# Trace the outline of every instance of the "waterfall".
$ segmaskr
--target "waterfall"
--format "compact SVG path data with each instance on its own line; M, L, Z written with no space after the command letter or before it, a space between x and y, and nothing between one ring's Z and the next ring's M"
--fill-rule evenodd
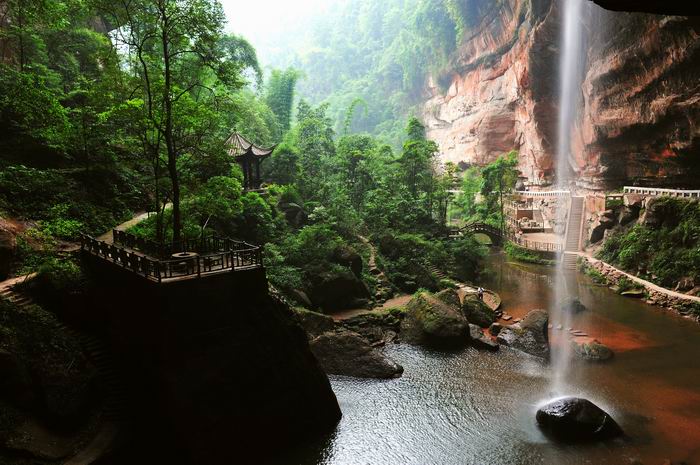
M561 0L561 12L562 16L560 40L558 137L555 162L557 188L565 190L569 188L571 171L570 162L572 146L571 137L578 113L585 57L583 28L584 0ZM555 394L560 395L564 394L571 361L571 347L569 343L567 329L571 327L571 312L566 310L562 305L568 298L562 260L558 260L558 268L555 276L553 298L551 305L550 317L555 335L559 337L558 343L552 343L551 360L553 373L552 380L552 389ZM568 201L560 201L556 213L559 224L564 224L569 206Z

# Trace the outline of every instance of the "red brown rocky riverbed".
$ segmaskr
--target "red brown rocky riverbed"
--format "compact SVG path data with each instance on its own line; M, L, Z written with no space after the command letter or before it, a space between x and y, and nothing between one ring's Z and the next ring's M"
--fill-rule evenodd
M300 448L276 463L344 465L365 464L445 465L574 464L616 465L629 464L661 465L667 460L700 465L700 325L637 300L620 296L605 287L596 286L584 275L572 273L566 277L568 292L579 299L588 309L576 315L573 325L612 348L616 354L608 363L577 363L568 384L568 394L586 397L611 413L629 437L604 444L563 446L554 443L542 435L535 425L534 413L537 405L549 396L551 370L545 361L505 348L498 353L480 352L472 348L448 354L404 345L391 345L385 350L406 369L402 378L385 381L332 377L331 381L345 415L336 430L321 441ZM483 280L484 285L500 294L503 300L503 309L515 317L520 317L533 308L549 308L553 268L510 264L500 254L489 258L489 271Z

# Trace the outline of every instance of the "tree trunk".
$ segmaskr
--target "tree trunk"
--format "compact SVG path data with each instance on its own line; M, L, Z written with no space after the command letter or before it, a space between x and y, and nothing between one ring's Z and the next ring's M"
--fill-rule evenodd
M173 241L175 248L181 244L181 232L180 189L177 165L177 155L174 141L173 130L171 89L172 85L171 81L171 77L169 45L169 31L170 27L168 14L164 6L161 11L163 24L161 36L162 40L164 67L164 88L163 90L165 121L164 133L168 157L168 161L167 166L172 186L173 220Z

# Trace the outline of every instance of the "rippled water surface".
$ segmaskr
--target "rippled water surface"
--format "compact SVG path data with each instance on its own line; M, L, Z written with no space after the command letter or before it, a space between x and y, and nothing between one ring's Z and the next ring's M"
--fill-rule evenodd
M576 364L566 393L586 396L610 412L628 434L628 438L602 444L563 446L554 443L540 433L534 422L534 412L538 403L549 398L549 368L544 361L507 349L495 354L468 349L455 353L440 353L403 345L389 346L385 352L405 367L404 377L395 380L383 381L333 377L331 381L343 411L343 418L334 433L314 444L301 447L283 460L283 464L316 465L450 465L568 464L617 465L641 462L646 465L661 465L666 458L700 465L700 325L634 300L618 296L606 288L594 286L585 276L573 274L567 278L568 293L579 298L590 310L577 316L574 326L587 332L613 348L617 356L607 364ZM551 269L506 263L499 254L491 257L487 285L501 294L505 310L517 317L534 308L546 308L551 284Z

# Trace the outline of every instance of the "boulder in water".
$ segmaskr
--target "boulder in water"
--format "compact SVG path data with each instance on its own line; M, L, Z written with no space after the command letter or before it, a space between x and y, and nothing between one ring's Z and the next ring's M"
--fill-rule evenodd
M498 343L494 342L490 337L486 335L482 329L478 326L473 324L469 324L469 329L471 344L474 348L481 349L492 351L498 351L499 347Z
M456 292L453 290L449 290L439 294L440 298L427 292L422 292L415 295L407 305L407 313L401 324L401 338L408 343L436 346L442 346L457 347L465 345L468 341L468 324L467 320L458 307L448 304L452 299L445 295L446 292Z
M575 355L579 358L587 361L598 362L610 360L614 355L613 351L603 344L596 340L585 340L580 342L574 339L571 343Z
M479 300L476 296L470 295L465 297L462 306L462 310L469 322L483 328L487 328L497 320L496 312L493 310L481 300Z
M587 310L584 304L577 298L570 298L572 299L565 300L562 304L562 309L567 312L574 313L579 313Z
M548 315L546 311L542 310L531 310L521 322L508 326L503 327L500 331L496 339L500 343L522 351L539 357L548 358L549 354L548 329Z
M614 438L622 435L623 431L610 415L588 400L574 397L566 397L553 401L538 409L536 416L537 424L547 433L560 440L570 442L594 441Z
M386 357L378 350L372 347L369 342L357 333L346 330L339 330L325 333L317 337L310 342L310 348L326 373L364 378L378 378L382 379L399 377L403 372L403 367Z

